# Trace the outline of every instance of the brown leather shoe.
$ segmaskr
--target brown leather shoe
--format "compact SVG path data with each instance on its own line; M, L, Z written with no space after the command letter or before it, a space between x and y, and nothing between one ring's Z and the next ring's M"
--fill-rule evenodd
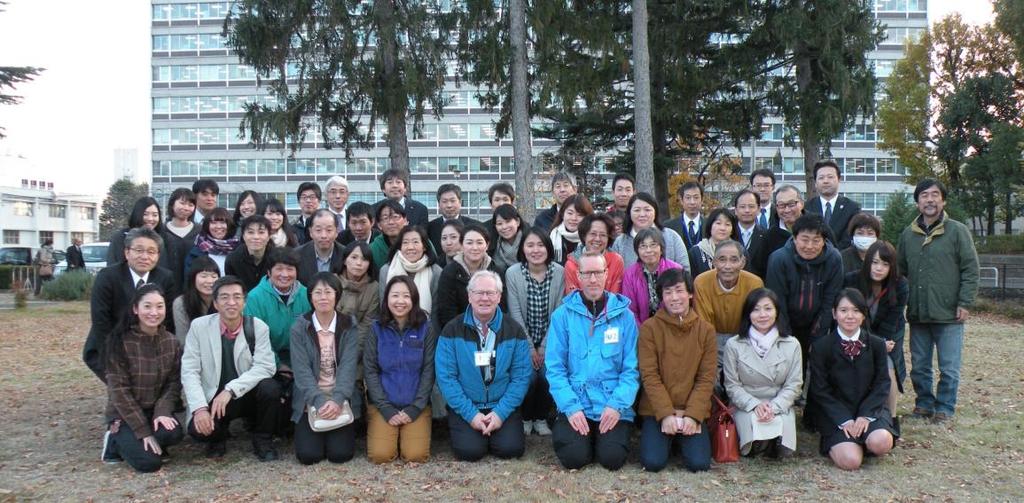
M939 412L934 414L931 420L935 424L940 424L948 422L952 417L942 412Z
M932 418L935 414L933 411L924 409L919 407L915 407L912 412L912 417L923 419L928 419Z

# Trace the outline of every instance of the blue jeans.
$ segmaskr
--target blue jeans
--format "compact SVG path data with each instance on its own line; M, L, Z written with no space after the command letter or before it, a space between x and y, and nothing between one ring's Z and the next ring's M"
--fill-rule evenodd
M921 409L950 416L954 414L960 377L964 332L964 325L960 323L940 324L912 324L910 325L911 379L916 395L915 406ZM940 373L937 389L933 390L934 373L932 364L933 352L937 353L938 364Z
M661 424L652 416L643 416L641 420L640 455L641 464L646 471L655 472L662 470L667 464L673 449L679 452L684 467L691 472L705 471L710 468L711 456L711 447L707 424L702 424L701 433L689 436L680 434L670 436L661 433Z

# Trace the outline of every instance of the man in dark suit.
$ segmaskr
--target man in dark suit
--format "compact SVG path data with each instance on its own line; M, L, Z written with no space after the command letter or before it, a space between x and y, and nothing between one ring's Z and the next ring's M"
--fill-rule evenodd
M356 201L348 206L345 213L346 222L344 231L340 231L336 241L344 247L357 240L369 243L381 233L375 226L374 210L372 206L362 201Z
M461 222L464 226L473 223L479 223L477 220L461 215L462 195L461 189L458 185L449 183L441 185L437 191L437 199L440 212L440 216L431 221L427 227L428 237L435 251L436 250L442 250L441 236L444 227L447 222L451 220L456 220Z
M577 193L577 188L573 178L567 173L563 172L559 172L554 174L551 180L551 189L556 203L549 208L542 211L535 216L534 226L540 227L546 232L550 231L553 223L559 212L562 204L568 198Z
M343 265L342 256L342 246L336 242L338 231L334 214L329 209L319 209L312 216L310 220L310 241L297 248L300 262L297 273L297 278L304 286L311 287L308 283L317 272L325 272L340 273Z
M764 246L767 235L767 230L757 224L757 220L761 206L759 194L749 189L743 189L734 196L733 204L738 223L740 240L745 249L746 261L745 270L762 277L762 271L756 271L752 258L758 255L760 250Z
M425 205L412 199L410 195L410 187L409 173L403 169L391 168L383 173L379 180L381 189L387 199L395 200L404 208L408 224L427 226L429 220L428 211ZM378 201L373 207L375 215L382 201Z
M839 165L834 160L822 160L815 164L813 172L817 197L812 198L807 201L805 207L808 212L822 215L832 231L835 246L841 250L849 246L852 239L848 232L848 225L851 218L862 210L860 205L844 196L838 195L841 175Z
M682 237L687 250L699 243L703 237L703 217L701 213L704 191L703 187L695 182L686 182L677 189L677 196L683 211L679 217L663 223L663 226L673 230Z
M75 238L73 242L72 246L68 247L66 251L67 270L71 271L85 268L84 258L81 250L82 240Z
M310 222L313 215L321 206L322 195L322 191L319 185L314 182L304 182L299 185L296 195L300 205L300 215L292 224L299 246L307 243L310 239Z
M142 227L130 230L125 238L124 261L104 268L96 275L91 294L91 326L83 350L83 361L105 383L105 373L107 336L122 319L131 306L135 290L145 284L156 283L163 289L168 312L165 321L168 330L173 332L174 325L169 306L178 293L172 271L157 266L163 239L155 231Z
M790 229L795 222L803 213L803 205L802 193L797 187L788 184L779 187L775 193L773 205L776 209L778 218L766 232L763 243L755 255L750 256L754 262L751 271L764 279L766 275L768 258L772 253L783 246L791 237Z

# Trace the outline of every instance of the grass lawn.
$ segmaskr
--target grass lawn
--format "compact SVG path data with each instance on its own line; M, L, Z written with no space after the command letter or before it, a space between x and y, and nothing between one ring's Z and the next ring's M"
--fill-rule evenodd
M736 500L808 500L899 501L935 500L1024 501L1024 366L1022 325L992 316L974 318L968 327L958 415L949 425L937 426L909 419L903 421L903 440L888 458L869 460L859 473L841 472L817 454L817 436L801 432L797 456L785 462L755 460L713 467L710 472L694 475L674 466L658 474L643 473L636 461L635 442L631 463L617 473L595 466L573 473L559 468L548 438L530 437L525 458L513 461L488 460L475 464L455 462L444 440L435 437L431 462L420 465L373 466L365 460L365 441L357 444L357 458L344 465L299 466L290 445L279 445L283 460L263 465L251 455L247 434L241 432L229 444L228 456L218 462L204 459L201 448L188 439L172 450L173 456L161 472L141 476L123 464L107 466L99 461L106 392L79 358L89 321L87 303L72 303L0 312L0 408L3 426L0 438L0 500L194 500L241 501L288 500L436 501L473 500L541 501L560 499L579 501ZM911 391L900 400L900 415L913 408Z

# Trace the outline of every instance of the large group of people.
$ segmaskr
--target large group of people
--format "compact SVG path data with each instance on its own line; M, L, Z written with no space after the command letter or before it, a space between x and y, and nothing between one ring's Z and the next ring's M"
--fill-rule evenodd
M344 463L356 455L356 436L366 434L366 456L374 463L427 461L433 429L444 428L456 460L522 457L528 435L550 436L557 461L568 470L595 463L614 471L626 463L639 427L639 461L646 471L663 470L673 458L687 471L707 471L712 461L712 414L716 401L730 404L742 455L786 458L797 450L797 423L819 434L819 451L844 470L858 469L866 456L884 456L901 434L896 405L907 372L904 356L905 328L909 320L913 416L943 423L955 414L964 326L978 287L978 260L968 229L945 214L946 190L938 180L924 180L913 191L919 214L895 244L883 241L878 220L839 193L841 168L827 159L814 167L816 196L805 202L798 187L776 184L773 172L757 169L727 207L707 208L703 186L685 182L676 193L682 214L663 220L655 196L638 191L629 174L614 177L612 204L596 208L563 172L550 183L555 203L530 223L516 210L513 186L497 182L488 193L492 216L482 223L463 214L461 188L446 183L437 190L438 217L429 221L427 206L410 198L408 173L390 168L380 178L380 203L348 202L348 182L335 175L324 186L304 181L296 191L301 213L291 222L282 203L249 190L239 196L233 212L216 204L220 187L209 179L171 193L165 219L157 200L142 197L110 246L109 266L98 273L91 298L91 324L82 359L109 389L102 460L125 462L140 472L154 471L186 434L206 446L208 457L224 456L232 420L244 419L258 460L278 460L277 444L291 437L299 463ZM937 353L940 378L935 387L931 360Z

